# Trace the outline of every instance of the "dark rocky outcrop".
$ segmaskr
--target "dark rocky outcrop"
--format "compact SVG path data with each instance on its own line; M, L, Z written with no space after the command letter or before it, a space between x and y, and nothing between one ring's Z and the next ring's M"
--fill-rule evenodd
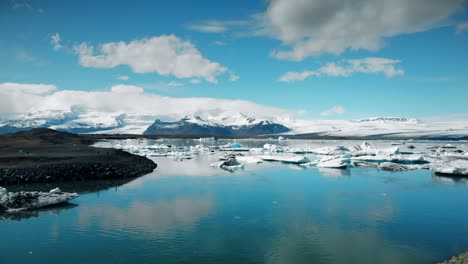
M157 166L154 162L147 158L128 153L121 150L97 148L89 146L94 142L87 137L48 129L35 129L30 131L4 135L0 135L0 185L7 185L27 183L38 183L93 180L98 179L109 179L130 178L140 176L152 172Z

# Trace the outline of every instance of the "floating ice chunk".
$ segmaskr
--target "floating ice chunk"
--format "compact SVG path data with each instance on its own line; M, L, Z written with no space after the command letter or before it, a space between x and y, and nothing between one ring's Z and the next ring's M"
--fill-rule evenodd
M225 170L232 171L240 169L244 167L244 164L240 163L235 157L232 157L224 161L216 162L210 165L210 166L214 167L218 167Z
M413 170L417 168L415 167L409 166L391 162L385 162L378 164L378 169L389 171L395 171L393 172L404 171Z
M237 160L244 163L251 164L256 164L261 163L264 161L258 157L252 156L240 156L235 158L237 159Z
M353 157L352 159L353 161L362 162L390 162L404 164L422 164L427 163L427 162L422 155L378 155L374 156L363 156Z
M5 197L7 194L7 189L2 187L0 187L0 202L2 201L3 197Z
M400 154L400 150L399 147L390 147L392 148L385 149L381 149L377 150L377 154L378 154L395 155Z
M393 147L386 149L377 149L375 148L367 142L366 141L361 144L362 145L356 146L354 146L354 150L351 154L351 155L356 157L363 156L367 156L386 155L392 155L401 154L399 148L397 147Z
M310 152L321 155L340 155L345 154L349 152L349 149L343 146L325 146L327 147L323 147L310 150L312 151Z
M316 166L320 168L345 168L352 163L349 155L344 155L342 156L337 156L330 158L324 158L319 161Z
M265 161L277 161L285 163L294 164L300 164L309 162L311 161L307 158L303 156L291 156L293 157L287 156L259 156L259 158Z
M0 187L0 207L2 206L7 209L8 212L11 212L27 210L31 210L67 202L80 196L76 193L70 193L62 192L57 187L49 192L11 192L6 194L6 189Z
M253 153L263 153L264 152L264 148L250 148L250 150L249 151Z
M296 154L302 154L313 153L313 151L309 149L297 148L288 148L286 151L286 152Z
M213 142L217 139L214 137L208 137L204 138L199 138L199 142Z
M61 191L58 187L56 188L51 190L48 192L52 194L53 193L60 193Z
M266 143L268 144L264 144L263 148L270 152L274 152L278 153L280 152L284 152L284 150L280 147L274 144L270 144Z
M443 146L442 147L442 148L449 149L455 149L456 147L456 146L451 144L447 144Z
M230 143L232 144L228 144L221 147L220 148L221 151L248 151L251 149L243 147L244 146L239 143Z
M432 170L437 173L464 176L468 176L468 160L464 160L460 159L461 160L455 160L447 162L435 162L432 166Z

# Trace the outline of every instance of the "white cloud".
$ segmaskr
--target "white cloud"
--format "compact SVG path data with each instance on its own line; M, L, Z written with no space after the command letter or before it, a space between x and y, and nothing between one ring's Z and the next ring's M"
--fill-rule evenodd
M49 93L57 90L56 86L55 85L43 84L30 84L12 83L6 82L8 83L0 83L0 91L4 92L13 93L21 93L38 95L43 94Z
M341 106L333 106L332 108L320 113L321 116L325 116L340 115L344 113L345 113L345 109Z
M272 50L271 55L278 59L282 59L300 61L310 56L316 56L326 53L339 54L347 50L357 50L361 49L373 51L379 50L384 44L385 38L398 35L424 31L447 24L450 17L457 12L462 11L465 0L451 0L447 1L435 0L383 0L377 1L373 0L347 1L338 0L322 1L294 0L270 0L267 5L267 9L264 13L257 16L257 35L266 35L281 40L289 49Z
M195 84L197 84L201 83L201 80L197 79L194 79L190 80L190 83Z
M144 92L144 89L140 87L132 85L126 85L120 84L111 87L111 92L115 93L124 94L130 94L128 93L135 94L139 94Z
M459 34L464 33L462 32L468 31L468 22L462 22L464 23L459 23L456 27L456 33Z
M54 50L58 50L62 48L63 47L60 42L61 42L61 37L59 33L58 32L56 33L55 34L51 36L51 43L53 46Z
M85 67L104 68L112 68L121 65L127 65L136 73L147 73L154 72L165 76L172 75L178 78L202 78L209 82L216 83L217 81L216 76L226 71L225 67L216 62L211 61L205 58L200 52L191 42L183 40L174 35L161 35L163 36L146 38L132 41L128 43L122 42L111 42L100 45L98 54L94 55L94 46L84 43L74 47L75 52L79 55L79 61L81 65Z
M63 90L57 91L55 86L51 85L35 84L1 83L0 88L0 116L14 113L18 114L41 111L69 111L74 106L79 106L88 111L108 113L133 113L166 119L179 119L186 115L214 115L226 112L242 112L248 115L275 120L293 115L292 111L260 105L250 101L209 98L173 98L145 92L143 88L136 86L122 84L113 86L109 91L91 91Z
M234 73L232 72L231 72L229 77L229 81L230 81L234 82L240 79L240 77Z
M116 78L119 80L121 80L126 81L130 79L130 77L126 75L121 75Z
M339 62L332 62L328 63L316 70L308 70L301 72L288 72L280 77L278 81L287 82L301 81L313 76L321 76L344 77L350 76L355 73L375 74L382 73L388 78L404 74L403 70L396 66L401 62L398 60L387 59L385 58L370 57L368 58L347 60Z
M281 76L278 80L284 82L289 82L305 80L307 78L311 76L315 76L319 75L318 72L314 71L304 71L302 72L288 72Z
M56 91L56 87L53 85L39 84L31 84L9 83L0 83L0 114L4 113L5 114L11 113L22 112L26 109L34 108L35 106L40 105L43 98L53 92Z
M222 33L231 30L235 27L242 26L248 24L248 22L247 21L239 20L229 20L225 21L219 20L210 20L206 21L203 21L187 25L187 28L191 30L200 32L209 33Z

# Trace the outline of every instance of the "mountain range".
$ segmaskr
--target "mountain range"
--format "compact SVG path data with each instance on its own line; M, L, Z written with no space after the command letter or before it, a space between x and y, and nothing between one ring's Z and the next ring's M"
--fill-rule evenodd
M332 137L361 138L365 137L376 138L416 138L439 139L468 139L468 126L467 122L450 120L426 121L401 117L377 117L355 120L304 120L257 117L238 112L227 112L211 114L205 113L198 115L177 118L148 113L143 114L135 113L112 113L94 112L77 106L68 111L46 111L17 115L11 115L0 120L0 133L9 133L37 128L51 128L56 130L77 133L157 135L174 136L246 136L271 135L298 135L306 137L323 138Z

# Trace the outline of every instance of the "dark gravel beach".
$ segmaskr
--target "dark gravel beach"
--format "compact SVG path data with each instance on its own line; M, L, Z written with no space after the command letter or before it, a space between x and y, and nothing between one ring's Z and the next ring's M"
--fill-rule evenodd
M0 185L7 185L27 183L38 183L93 180L98 179L113 179L137 177L152 172L157 166L154 162L145 157L134 155L120 150L97 148L89 146L95 141L84 136L47 129L35 129L31 131L0 135Z

